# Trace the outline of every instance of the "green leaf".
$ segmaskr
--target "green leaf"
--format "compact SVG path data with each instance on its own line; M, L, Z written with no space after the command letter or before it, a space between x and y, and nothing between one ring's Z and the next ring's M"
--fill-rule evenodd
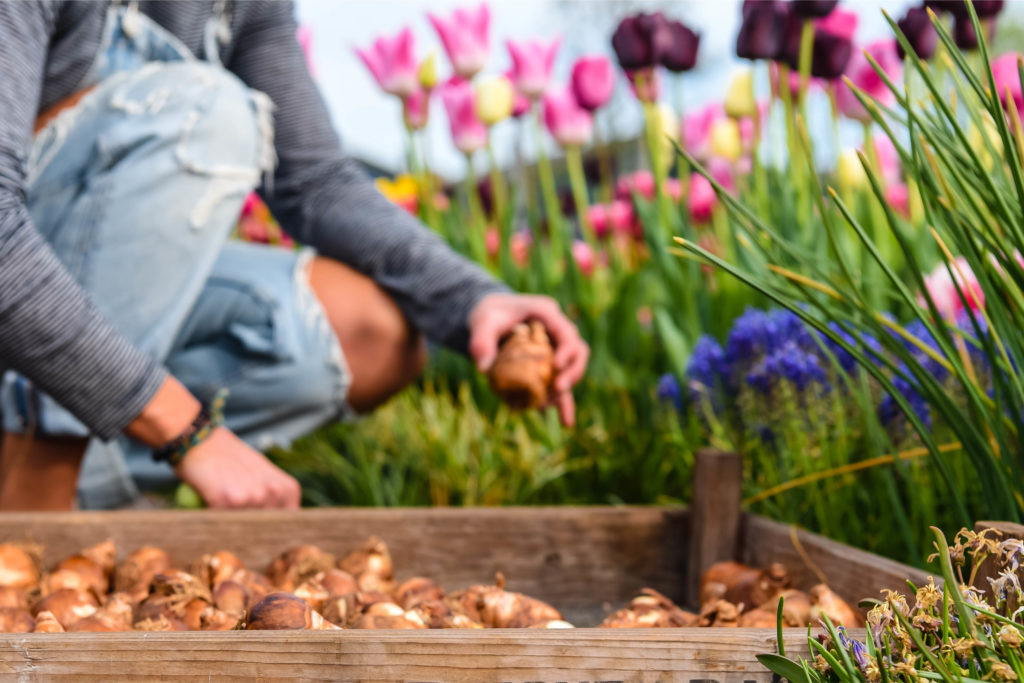
M777 654L759 654L756 658L761 664L774 673L788 680L792 683L811 683L806 675L803 667L798 663Z

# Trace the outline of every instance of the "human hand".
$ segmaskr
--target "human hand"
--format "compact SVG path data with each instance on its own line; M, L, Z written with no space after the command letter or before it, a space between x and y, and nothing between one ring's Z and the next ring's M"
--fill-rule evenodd
M557 406L563 425L572 426L575 421L575 405L571 388L580 381L585 371L590 351L572 322L568 320L554 300L544 296L495 293L482 298L469 314L468 323L470 333L469 352L481 372L487 373L495 361L500 340L518 324L533 319L540 321L546 328L554 344L554 362L556 374L553 386L553 403Z
M217 427L210 436L189 451L176 468L178 475L195 489L211 508L299 508L302 488L295 479L271 463L264 455L250 447L225 427Z

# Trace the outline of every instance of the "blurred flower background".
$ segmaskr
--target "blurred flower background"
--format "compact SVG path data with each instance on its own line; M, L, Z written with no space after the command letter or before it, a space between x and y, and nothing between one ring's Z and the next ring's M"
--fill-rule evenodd
M468 360L434 347L423 380L363 421L331 426L272 455L302 480L308 504L477 505L552 503L686 503L694 450L710 445L744 455L746 508L906 561L921 561L932 524L954 529L988 518L1024 518L1024 384L1017 378L1024 351L1024 140L1019 55L1006 51L1020 42L1014 3L978 2L976 17L961 2L893 3L784 2L524 2L471 3L300 3L311 59L348 147L367 165L382 193L518 291L548 294L558 300L593 348L588 375L577 389L578 425L563 430L552 411L517 414L500 405ZM241 237L291 247L263 205L253 200L238 225Z

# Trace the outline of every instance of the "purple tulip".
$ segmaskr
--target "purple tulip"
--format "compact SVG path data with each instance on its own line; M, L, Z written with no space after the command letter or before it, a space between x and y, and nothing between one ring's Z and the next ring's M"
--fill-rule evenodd
M786 36L790 13L790 8L787 3L775 0L761 1L745 0L742 9L742 22L736 42L736 54L741 58L753 60L762 59L775 59L782 53Z
M969 19L969 13L964 0L925 0L924 6L930 8L937 13L942 12L948 12L957 18ZM1004 0L976 0L973 3L977 16L981 19L994 17L1001 12L1004 6Z
M585 56L578 59L573 67L571 75L571 88L577 102L583 109L592 112L605 105L611 97L614 87L615 75L610 60L601 54L596 56Z
M660 12L652 14L642 13L622 20L612 36L612 46L622 69L631 70L653 67L661 61L662 56L668 49L672 40L672 33L664 16Z
M798 16L805 18L818 18L826 16L832 12L838 4L838 0L793 0L791 4L793 12Z
M962 50L972 50L978 47L978 38L973 25L969 17L963 16L957 16L954 21L954 28L953 35L955 44ZM996 25L994 21L987 22L988 28L988 37L987 39L990 43L994 37Z
M661 64L671 71L679 73L691 70L696 63L700 39L700 35L679 21L669 21L668 26L671 37L671 41L668 47L661 56Z
M828 27L822 28L815 26L811 62L811 75L818 78L833 80L840 77L843 73L852 54L853 48L852 40L846 35L832 32ZM794 70L799 69L800 47L799 33L796 40L792 39L793 34L792 25L801 21L794 16L790 22L790 31L783 60Z
M904 16L896 23L906 38L917 57L926 60L932 58L937 45L937 34L925 7L914 7L909 9ZM898 42L897 49L899 58L903 60L906 56L902 46Z

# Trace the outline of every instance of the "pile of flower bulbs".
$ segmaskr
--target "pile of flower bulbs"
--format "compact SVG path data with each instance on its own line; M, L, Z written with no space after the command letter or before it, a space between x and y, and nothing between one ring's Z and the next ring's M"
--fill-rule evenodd
M504 590L500 574L495 585L477 585L447 594L429 578L416 577L397 584L389 551L381 539L370 538L364 546L339 560L314 545L300 545L281 554L261 573L245 567L236 555L225 550L201 556L185 571L173 567L171 558L163 549L143 546L116 564L116 546L109 540L65 558L46 572L40 570L39 548L10 543L0 543L0 632L34 633L204 630L363 629L488 628L572 628L552 606L522 594Z
M863 626L862 615L822 583L805 592L792 588L788 571L784 565L776 563L762 570L736 562L722 562L711 566L700 580L700 613L687 612L656 591L647 587L624 608L609 615L600 626L615 628L682 627L729 627L776 628L779 599L784 597L782 618L784 627L806 627L826 615L834 624L849 627Z

